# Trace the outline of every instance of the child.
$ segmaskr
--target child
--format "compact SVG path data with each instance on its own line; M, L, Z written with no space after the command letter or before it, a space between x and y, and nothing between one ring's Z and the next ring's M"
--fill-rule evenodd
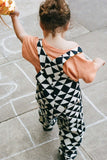
M72 160L76 157L77 153L77 148L80 144L82 140L84 131L85 131L85 126L83 120L83 109L81 92L79 84L79 79L83 79L87 84L93 81L98 70L105 63L101 58L97 58L92 61L87 60L83 55L82 50L78 44L72 41L68 41L64 39L64 33L68 30L70 19L70 10L65 0L45 0L40 6L39 14L40 16L40 25L43 31L44 39L39 39L38 37L28 36L21 25L18 19L19 12L15 11L11 16L15 32L17 36L23 44L22 49L22 54L24 58L33 64L37 72L36 79L37 85L36 94L36 98L38 103L40 107L39 112L40 119L39 119L43 126L43 129L46 131L52 130L54 123L55 125L56 120L59 128L60 145L59 152L63 156L65 160Z

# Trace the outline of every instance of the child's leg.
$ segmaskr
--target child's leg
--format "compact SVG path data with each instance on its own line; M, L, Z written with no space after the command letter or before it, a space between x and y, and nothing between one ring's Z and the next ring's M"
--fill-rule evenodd
M54 119L52 115L50 119L50 114L48 110L44 109L40 109L39 107L39 120L43 125L43 129L46 131L52 130L54 125L56 121L55 117Z
M71 116L67 117L67 115L63 114L65 115L61 114L61 115L57 120L59 128L60 145L59 150L60 154L64 156L65 158L65 160L73 160L77 155L77 147L81 145L80 144L82 140L83 134L85 130L84 122L83 121L83 117L82 108L80 105L80 109L79 107L78 112L75 112L75 113L71 111Z

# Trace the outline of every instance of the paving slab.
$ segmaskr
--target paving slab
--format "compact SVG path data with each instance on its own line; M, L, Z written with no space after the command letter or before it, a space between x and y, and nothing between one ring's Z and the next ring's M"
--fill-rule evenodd
M107 1L105 0L97 1L99 0L88 1L90 0L76 0L74 1L68 0L70 8L71 8L71 14L74 19L75 19L86 28L91 31L95 30L96 29L101 28L105 26L107 26L107 10L105 6L107 6Z
M84 97L83 95L83 104L84 118L85 125L88 126L98 121L103 119L104 117L98 113L95 109ZM88 89L87 90L88 92Z
M107 156L107 135L106 137L107 133L107 121L103 122L92 127L88 128L87 128L84 138L83 143L82 145L92 158L94 160L106 160Z
M39 107L35 99L35 95L34 92L32 93L29 95L29 94L22 97L17 98L17 100L15 100L14 99L13 104L18 115L23 114L27 112L38 108Z
M12 154L14 154L29 147L32 147L32 144L25 130L16 118L11 120L10 120L6 122L1 123L0 126L0 159L2 159L2 158L10 156Z
M22 58L21 53L21 44L19 40L18 40L14 34L9 35L4 36L2 35L0 39L1 39L1 52L4 57L7 57L5 58L9 61L10 59L12 61L13 60Z
M107 102L107 89L106 91L107 85L107 81L103 81L103 82L96 84L95 85L90 87L83 90L87 96L91 101L92 103L93 101L93 103L103 114L107 116L107 104L106 106Z
M10 119L11 118L15 117L15 113L14 113L10 103L9 103L5 105L1 107L0 108L0 123L4 121L6 121Z
M19 60L21 61L16 62L16 63L24 72L29 78L30 80L31 78L31 80L35 87L36 85L36 81L35 77L37 72L36 71L34 66L29 62L24 59ZM34 91L35 91L35 90L34 89Z
M79 43L82 48L84 52L85 53L91 58L93 59L94 58L98 56L102 57L103 58L107 61L107 54L105 54L107 47L106 42L107 44L107 27L106 27L102 28L102 29L91 32L88 33L79 37L73 39L77 41L77 43Z
M90 31L83 26L74 20L71 19L71 23L69 29L65 34L66 39L68 40L72 40L72 38L80 36L88 33Z
M9 61L5 58L7 57L4 57L0 52L0 64L3 64L8 62ZM1 47L0 46L0 48L1 48Z

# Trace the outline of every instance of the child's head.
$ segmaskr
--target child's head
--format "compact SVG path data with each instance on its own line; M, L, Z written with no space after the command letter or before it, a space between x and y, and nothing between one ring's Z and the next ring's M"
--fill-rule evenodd
M43 2L40 6L39 14L40 18L40 22L43 30L44 30L49 33L52 33L53 37L54 37L56 33L56 29L60 27L64 30L65 30L65 29L68 24L70 20L70 10L67 3L66 4L65 0L45 0L45 2Z

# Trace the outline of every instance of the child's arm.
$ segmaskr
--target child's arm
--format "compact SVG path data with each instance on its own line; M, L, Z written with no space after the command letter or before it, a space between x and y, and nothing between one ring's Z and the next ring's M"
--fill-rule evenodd
M19 21L18 17L19 15L19 13L16 9L14 12L10 14L12 21L15 33L16 33L16 35L21 42L23 42L23 38L26 34L27 36L27 34Z

